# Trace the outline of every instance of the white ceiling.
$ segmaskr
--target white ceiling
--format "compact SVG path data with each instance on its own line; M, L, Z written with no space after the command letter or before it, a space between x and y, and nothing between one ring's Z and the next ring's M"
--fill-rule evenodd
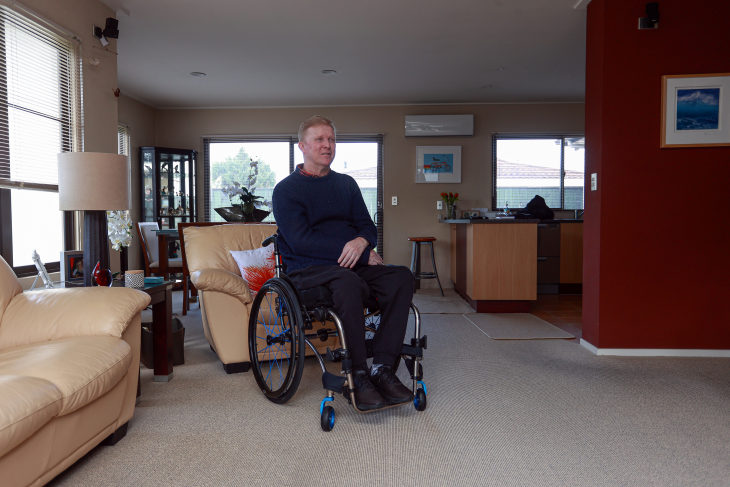
M573 10L577 0L403 0L101 0L116 10L119 21L118 60L118 81L121 92L158 108L205 107L272 107L358 105L544 102L584 102L586 10ZM332 68L338 73L327 77L320 72ZM206 72L206 77L191 77L193 71Z

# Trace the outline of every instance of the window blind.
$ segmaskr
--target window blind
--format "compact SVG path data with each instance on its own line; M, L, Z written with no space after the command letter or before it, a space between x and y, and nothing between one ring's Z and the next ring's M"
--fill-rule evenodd
M118 154L127 156L128 160L130 156L131 151L130 147L131 139L129 127L123 124L118 124ZM129 201L133 201L132 198L131 164L131 161L129 161L128 166L130 169L128 175Z
M130 150L129 129L126 125L120 124L118 126L118 154L130 156Z
M0 3L0 188L22 188L58 192L57 153L82 150L81 73L79 41L38 19L29 18L7 5Z

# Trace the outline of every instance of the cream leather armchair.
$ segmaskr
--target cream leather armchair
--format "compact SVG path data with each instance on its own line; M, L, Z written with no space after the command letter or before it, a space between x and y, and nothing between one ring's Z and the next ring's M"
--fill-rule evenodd
M224 224L216 225L183 227L184 253L191 280L198 290L205 336L223 364L224 369L228 374L248 371L250 367L248 336L249 318L253 300L248 284L242 277L239 268L229 251L252 250L261 247L262 242L277 231L277 226L272 224ZM328 347L334 348L338 346L337 338L330 338L325 342L317 342L317 348L323 351ZM312 354L311 350L307 349L307 355Z
M12 269L0 257L0 483L3 487L45 484L101 442L113 445L126 434L127 425L134 412L139 368L141 312L150 302L150 297L142 292L124 288L92 288L43 290L24 293Z

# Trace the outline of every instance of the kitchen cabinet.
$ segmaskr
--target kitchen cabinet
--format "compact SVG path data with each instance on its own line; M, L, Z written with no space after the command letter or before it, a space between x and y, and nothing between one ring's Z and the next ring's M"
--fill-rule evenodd
M450 276L454 282L456 291L478 312L529 312L529 301L537 299L537 220L490 220L470 222L469 220L445 220L451 227L451 271Z

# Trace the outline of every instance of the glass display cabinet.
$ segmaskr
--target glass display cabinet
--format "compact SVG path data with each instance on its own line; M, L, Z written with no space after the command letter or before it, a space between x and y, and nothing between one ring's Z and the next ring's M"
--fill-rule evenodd
M176 229L178 222L187 222L196 221L196 188L195 184L197 151L193 150L177 149L158 147L140 147L140 154L142 189L142 222L158 222L159 229Z

